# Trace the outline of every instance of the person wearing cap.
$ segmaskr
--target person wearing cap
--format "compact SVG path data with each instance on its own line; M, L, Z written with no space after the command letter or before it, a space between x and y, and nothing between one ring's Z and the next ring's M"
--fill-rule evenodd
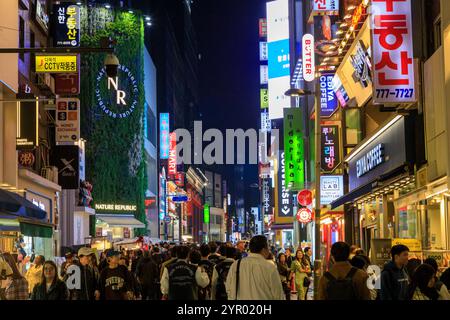
M90 257L93 252L92 248L85 247L79 248L78 254L79 262L73 262L80 270L79 274L81 279L80 280L80 288L73 289L69 291L69 300L80 300L84 301L89 300L98 300L100 297L100 293L98 289L98 280L95 273L93 269L90 265Z
M108 266L101 271L99 282L100 300L129 300L133 299L132 275L125 266L119 264L120 258L120 252L112 250L108 251L106 258Z

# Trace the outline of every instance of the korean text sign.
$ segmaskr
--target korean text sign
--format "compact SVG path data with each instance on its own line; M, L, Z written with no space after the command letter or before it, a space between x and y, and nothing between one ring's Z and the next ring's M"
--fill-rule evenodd
M299 190L304 187L304 145L302 129L302 110L299 108L288 108L284 110L284 138L285 160L285 183L288 189Z
M334 74L324 74L319 77L320 89L320 103L321 117L327 118L331 117L338 107L337 98L334 91L333 86L333 82Z
M321 128L321 168L323 172L330 173L334 171L340 163L340 157L339 134L339 125L323 125Z
M401 103L410 103L416 101L413 55L411 0L372 0L372 28L374 72L374 103L378 104Z
M80 6L70 2L62 2L62 3L54 5L54 13L53 18L54 33L53 37L54 41L54 46L61 47L78 47L80 44Z

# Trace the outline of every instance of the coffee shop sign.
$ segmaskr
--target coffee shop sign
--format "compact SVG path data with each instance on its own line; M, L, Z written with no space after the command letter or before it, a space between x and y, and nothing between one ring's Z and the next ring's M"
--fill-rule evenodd
M374 169L385 161L384 156L384 148L383 144L379 144L365 154L362 158L358 159L356 163L357 177L361 177Z

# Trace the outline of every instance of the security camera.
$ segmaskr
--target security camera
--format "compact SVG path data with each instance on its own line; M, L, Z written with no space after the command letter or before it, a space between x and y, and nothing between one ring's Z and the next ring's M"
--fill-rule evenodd
M105 58L104 63L106 69L106 73L108 77L113 78L117 77L118 70L119 64L119 60L116 55L112 54L108 54Z

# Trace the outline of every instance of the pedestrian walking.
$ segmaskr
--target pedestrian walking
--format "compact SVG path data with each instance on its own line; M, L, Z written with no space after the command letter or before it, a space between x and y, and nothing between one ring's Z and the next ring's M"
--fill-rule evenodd
M272 264L266 260L269 255L269 248L267 238L261 235L253 237L250 241L249 247L250 251L248 257L234 262L229 270L226 282L226 287L228 300L285 300L285 295L280 280L277 268Z
M177 259L177 254L178 246L173 246L173 247L169 249L169 254L168 259L164 262L162 263L160 273L160 279L162 279L163 274L166 268L175 263L176 263Z
M101 272L99 282L100 300L133 300L133 287L131 274L125 266L119 264L120 256L120 252L112 250L109 250L106 257L108 265Z
M11 272L5 272L5 275L8 275L8 280L7 278L4 294L4 298L7 300L29 300L28 284L27 280L23 277L18 268L16 262L11 254L5 253L3 256L4 260L10 268Z
M435 300L435 301L439 299L439 294L435 287L435 279L436 274L434 268L428 264L421 264L416 270L412 278L410 292L409 292L411 300Z
M58 277L56 264L52 261L47 261L43 264L42 269L41 280L33 289L31 296L31 300L68 300L68 292L67 287L64 281L60 280Z
M140 284L141 290L142 300L156 300L158 297L158 293L159 289L158 285L159 281L159 272L158 267L147 250L143 255L136 268L136 276Z
M289 248L288 247L285 251L286 259L286 261L288 268L291 268L292 263L293 259L292 254L292 250Z
M61 278L65 278L67 271L70 266L74 264L75 260L75 257L73 253L71 252L69 252L65 254L65 260L62 264L61 266L60 275Z
M286 298L286 300L291 300L290 298L291 294L290 283L290 274L291 274L286 261L286 257L285 253L280 253L278 256L277 267L280 278L282 285Z
M236 243L237 254L238 254L240 258L244 258L248 256L248 253L246 251L246 242L242 240L241 240Z
M100 299L100 293L98 283L98 277L97 277L94 269L90 266L91 260L91 256L93 252L91 248L85 247L79 248L78 254L79 262L73 263L79 268L80 282L80 287L75 289L69 289L69 300L91 301ZM71 276L68 273L63 279L67 284L67 279Z
M391 256L392 260L385 265L381 274L381 281L380 300L409 300L409 285L410 281L406 266L408 262L409 248L403 245L396 245L391 248Z
M198 288L205 288L209 283L209 278L206 272L201 267L195 266L189 263L188 260L190 250L187 246L183 245L178 247L177 252L177 261L164 269L163 276L161 282L161 291L165 299L172 300L198 300Z
M318 300L370 300L370 293L367 284L368 275L363 271L352 266L349 261L350 251L350 246L344 242L335 242L331 248L331 253L333 264L332 268L322 276L319 282Z
M209 256L211 252L208 244L204 243L200 247L201 260L198 265L203 268L208 275L210 282L210 284L204 288L200 288L199 291L199 297L198 295L199 300L207 300L211 299L211 286L214 268L214 263L208 259Z
M225 259L217 264L214 268L211 287L212 287L211 294L212 300L228 300L226 288L225 284L227 279L228 273L232 265L235 261L235 259L237 252L236 248L232 247L226 247L225 255Z
M296 252L295 260L292 262L290 270L291 270L291 278L295 276L295 286L297 293L297 300L306 300L306 291L310 284L310 281L308 275L311 271L308 260L306 259L304 254L301 248L298 248Z
M434 268L435 274L435 288L438 292L439 296L438 300L450 300L450 294L447 287L437 276L439 270L438 265L436 260L432 258L427 258L424 262L424 264L427 264Z
M41 255L39 255L35 257L34 262L30 267L26 275L26 279L28 283L28 287L30 295L32 293L35 286L41 282L43 271L43 265L45 261L45 257Z
M369 277L369 275L367 271L369 266L371 265L370 259L367 256L358 254L351 259L350 264L354 267L361 270ZM369 288L370 296L370 300L376 300L378 295L378 290L374 288L372 289Z

